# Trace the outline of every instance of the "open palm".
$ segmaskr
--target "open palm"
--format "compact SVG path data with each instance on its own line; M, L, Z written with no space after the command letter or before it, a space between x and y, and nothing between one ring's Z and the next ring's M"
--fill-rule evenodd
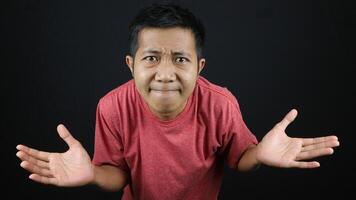
M333 148L339 145L338 137L334 136L330 136L314 138L292 138L288 136L285 132L285 130L290 123L295 119L297 115L297 111L293 109L286 115L284 119L273 127L264 137L257 147L257 159L263 164L276 167L281 167L288 168L292 167L305 168L314 168L320 166L319 162L315 161L307 161L320 156L329 155L333 153Z
M46 184L51 184L59 186L79 186L84 185L92 181L94 177L94 168L91 162L91 160L88 154L79 141L73 138L69 131L62 125L58 125L57 130L61 138L67 143L69 147L68 151L61 153L53 153L41 151L22 145L15 147L19 150L16 155L22 160L20 166L31 172L30 178L35 181Z

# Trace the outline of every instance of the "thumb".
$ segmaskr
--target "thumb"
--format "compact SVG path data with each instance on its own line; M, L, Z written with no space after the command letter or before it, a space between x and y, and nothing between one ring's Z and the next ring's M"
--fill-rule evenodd
M62 139L66 142L69 147L73 146L75 144L79 142L72 136L68 130L63 124L59 124L57 127L57 131Z
M279 127L283 129L284 131L290 123L295 119L298 113L296 109L292 109L284 118L281 122L278 123Z

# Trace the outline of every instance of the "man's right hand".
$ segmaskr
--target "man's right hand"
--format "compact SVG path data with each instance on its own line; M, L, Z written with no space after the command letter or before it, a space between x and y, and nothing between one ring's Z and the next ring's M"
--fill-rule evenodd
M58 125L57 130L60 136L67 144L69 146L69 150L63 153L56 153L40 151L23 145L17 145L18 152L16 154L22 161L20 166L32 173L29 178L35 181L46 184L50 184L58 186L65 186L69 187L74 186L81 186L90 183L94 181L94 167L88 154L79 141L76 140L65 127L64 125Z

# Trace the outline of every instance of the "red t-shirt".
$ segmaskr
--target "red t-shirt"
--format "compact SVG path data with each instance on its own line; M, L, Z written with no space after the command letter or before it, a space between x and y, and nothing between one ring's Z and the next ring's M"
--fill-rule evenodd
M184 109L175 119L168 121L162 121L152 114L147 104L137 91L134 81L131 80L108 93L99 101L97 112L95 147L93 162L95 165L110 164L128 172L131 176L131 181L124 189L123 200L140 199L166 199L173 200L178 199L201 200L217 199L222 180L224 160L230 168L236 168L239 158L250 144L257 144L256 138L247 127L242 118L237 100L227 89L213 84L202 77L198 77L197 84Z

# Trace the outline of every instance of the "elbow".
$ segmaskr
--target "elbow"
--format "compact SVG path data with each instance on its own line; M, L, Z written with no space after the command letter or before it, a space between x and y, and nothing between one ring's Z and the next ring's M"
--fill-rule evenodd
M236 168L236 171L241 172L253 172L259 169L260 165L261 164L249 165L240 164L240 162L239 162Z
M105 166L96 166L95 169L95 179L94 184L98 186L102 189L109 192L115 192L119 191L125 187L129 182L130 178L129 173L118 168L113 166L107 165L103 165Z
M242 172L248 172L257 170L260 166L260 162L257 160L256 153L256 147L255 145L251 145L241 156L236 167L237 171Z

